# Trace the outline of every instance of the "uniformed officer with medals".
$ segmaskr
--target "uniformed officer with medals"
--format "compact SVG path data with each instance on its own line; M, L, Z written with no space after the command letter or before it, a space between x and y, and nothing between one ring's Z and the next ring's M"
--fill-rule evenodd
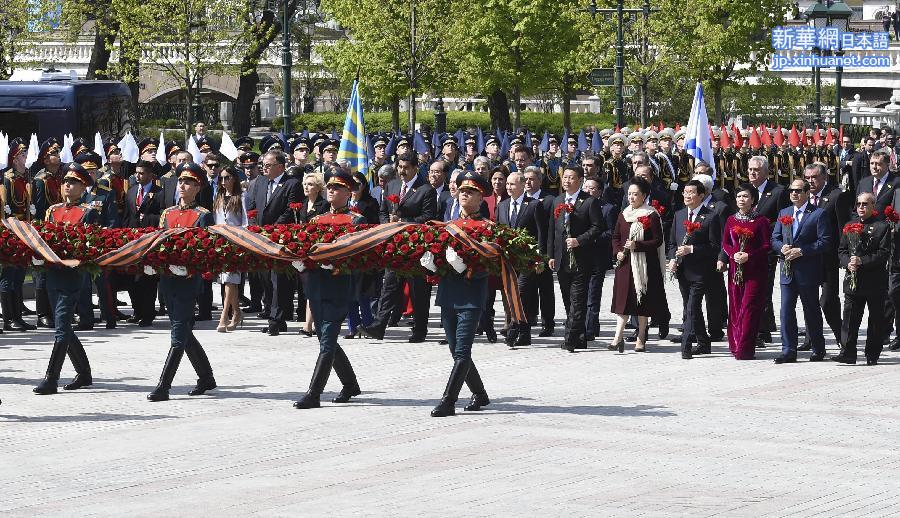
M15 218L21 221L32 221L36 210L33 204L32 189L25 163L28 146L22 138L17 137L9 143L8 163L9 167L3 174L3 182L0 188L0 204L3 218ZM26 273L26 267L7 265L0 268L0 306L2 310L4 331L26 331L36 329L33 325L27 323L22 320L23 296L23 285Z
M62 202L62 179L65 172L61 166L59 153L60 145L57 139L51 137L42 143L38 155L38 162L45 166L35 175L32 185L33 199L35 208L34 221L43 221L49 207ZM33 271L32 276L34 282L37 319L37 327L54 328L53 315L46 286L46 277L43 271Z
M347 316L354 293L354 275L349 272L337 272L332 269L324 269L321 265L309 270L304 290L311 309L320 346L320 350L308 391L293 406L299 409L319 408L321 396L333 367L342 385L342 389L334 399L333 403L347 403L353 397L361 393L355 373L346 354L337 341L343 323ZM326 196L330 207L329 212L314 217L310 222L314 224L333 225L366 224L365 218L349 206L351 195L359 187L352 175L340 167L330 174L326 179Z
M543 183L540 190L548 192L555 196L559 194L561 176L563 164L560 155L559 141L557 136L552 134L548 136L548 149L541 160L538 163L544 174Z
M194 321L194 307L202 289L202 278L197 274L186 276L172 275L173 272L164 271L160 278L160 290L166 298L167 313L171 324L171 336L169 352L157 388L146 397L151 401L164 401L169 399L169 390L183 355L186 353L198 377L197 385L188 395L200 395L216 387L216 382L206 353L192 332ZM199 165L187 161L176 168L180 200L178 205L167 208L160 216L160 227L164 229L188 227L206 227L214 224L214 218L212 213L197 203L197 198L207 181L206 175Z
M73 331L72 322L75 309L87 272L65 266L48 265L46 269L46 284L51 305L53 309L55 329L53 349L45 376L39 385L33 389L34 393L41 395L56 394L58 389L57 385L63 364L67 354L76 372L76 376L72 382L64 386L64 390L73 390L92 385L91 367L83 346ZM71 163L63 179L62 189L64 201L48 208L46 212L46 221L58 224L75 225L94 224L97 220L98 212L88 204L82 202L82 196L85 189L95 182L84 167L76 163Z
M476 329L487 300L488 276L487 272L476 272L469 270L462 273L450 272L439 280L435 304L441 307L441 321L454 362L450 376L440 402L431 412L432 417L455 416L455 405L463 383L467 384L472 393L472 398L465 410L476 411L489 404L489 398L471 356L471 351ZM495 223L483 219L480 213L482 198L492 192L492 187L487 180L473 172L467 172L457 178L458 199L460 206L460 218L452 222L463 228L473 226L491 226Z

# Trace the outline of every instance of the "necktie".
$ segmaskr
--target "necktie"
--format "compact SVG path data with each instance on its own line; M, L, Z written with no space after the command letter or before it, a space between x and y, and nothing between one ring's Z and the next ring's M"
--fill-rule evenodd
M267 204L270 200L272 192L273 192L274 180L269 180L267 188L266 197L266 202Z
M139 187L138 194L137 192L136 207L139 208L141 206L143 198L143 187Z
M513 201L512 212L510 216L510 226L515 227L517 221L518 213L518 201Z
M880 179L875 178L877 179L874 179L873 188L873 193L876 198L877 198L879 190L880 190Z
M569 205L573 205L573 200L571 197L567 197L566 200L566 204ZM565 212L564 218L564 222L568 224L569 218L569 212Z
M816 195L812 195L812 205L818 207L818 196Z
M792 229L792 234L795 238L796 237L798 229L799 229L800 221L800 216L801 212L800 210L795 208Z
M459 215L459 211L460 207L458 201L456 200L455 199L452 207L450 220L451 219L452 220L458 219Z
M694 218L694 211L692 210L690 210L688 214L688 221L693 222Z
M404 183L400 193L399 199L402 204L407 192L407 185Z

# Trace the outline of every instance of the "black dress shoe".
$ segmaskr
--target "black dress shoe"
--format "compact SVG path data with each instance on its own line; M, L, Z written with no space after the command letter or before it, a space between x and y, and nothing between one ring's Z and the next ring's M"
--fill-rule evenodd
M108 322L105 324L105 328L108 329L116 329L116 323L114 322Z
M869 366L873 366L877 365L878 361L877 359L867 359L866 363L868 367Z
M774 363L776 364L795 363L797 361L795 356L779 356L774 359Z
M346 403L350 401L352 397L357 396L361 394L361 390L358 385L351 387L344 386L338 394L332 401L334 403Z
M381 326L360 326L359 329L364 335L370 338L378 340L384 340L385 328Z
M55 328L54 324L51 319L47 316L42 315L38 318L37 323L37 327L44 328Z
M895 351L900 350L900 337L893 339L888 348L891 351Z
M692 359L692 355L690 352L686 353L683 352L681 356L682 358L683 359L688 360Z
M821 354L814 354L810 356L809 361L812 362L820 362L824 360L825 358L825 354L823 353Z
M216 382L214 378L210 376L209 378L204 378L198 379L196 385L189 393L190 396L202 395L206 392L213 389L217 388Z
M711 354L711 345L696 345L692 348L691 353L692 355L705 354Z
M497 335L496 331L492 328L487 328L485 331L486 338L489 343L496 343L497 341Z
M151 327L153 323L153 320L139 320L137 323L139 327L145 328L147 327Z
M554 331L554 327L544 327L537 336L542 337L549 337L553 336Z
M596 337L593 335L585 335L585 341L587 342L591 342L596 340Z
M489 405L490 401L488 396L485 392L480 394L473 394L471 398L470 403L464 407L464 411L479 411L485 406Z
M267 319L269 318L269 314L270 313L262 311L264 312L260 312L255 316L260 319Z
M277 336L281 333L281 329L280 325L276 322L270 322L266 331L269 336Z
M132 316L126 319L126 323L133 324L137 323L140 321L136 316Z
M194 320L197 322L205 321L209 321L213 319L211 314L198 314L194 316Z
M772 336L771 332L763 332L759 333L759 335L762 339L764 343L772 343Z
M79 323L78 325L74 326L74 330L79 331L86 331L93 330L94 327L93 324L87 324Z
M832 361L845 364L856 364L857 360L856 358L852 358L839 355L838 356L832 357L829 359Z
M681 343L683 335L679 334L674 334L676 335L672 335L669 337L669 341L673 343Z
M711 333L710 332L709 337L712 342L719 342L724 340L725 336L725 334L721 332L716 332L718 333Z
M92 386L92 376L89 374L77 374L72 382L63 386L63 390L76 390L83 387Z
M668 336L669 332L669 324L667 323L662 323L664 324L659 324L659 339L664 339Z
M799 346L798 346L797 350L800 351L810 351L812 348L811 343L807 341L804 342L804 343Z
M249 306L245 308L242 308L242 312L249 314L258 313L262 312L262 308L259 306Z
M414 333L409 337L408 342L411 343L424 343L426 340L427 333ZM495 340L496 342L496 336L495 338L494 342Z

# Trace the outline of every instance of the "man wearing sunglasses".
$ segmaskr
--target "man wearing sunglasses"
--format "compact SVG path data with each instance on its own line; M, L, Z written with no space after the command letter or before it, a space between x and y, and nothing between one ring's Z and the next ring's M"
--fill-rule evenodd
M887 206L891 204L894 196L894 191L898 185L897 177L889 170L890 161L890 157L887 152L879 150L872 153L869 159L869 169L870 175L860 179L856 191L856 195L865 192L874 193L876 200L875 208L880 216L883 220L884 211Z
M782 354L774 360L776 364L795 363L797 359L797 347L798 333L796 313L797 298L801 300L807 332L812 349L811 362L823 361L825 354L822 313L819 301L818 288L823 279L823 255L831 250L834 237L834 228L825 212L809 203L810 184L804 178L792 181L788 190L792 205L780 211L770 244L782 260L780 279L781 291L781 324Z

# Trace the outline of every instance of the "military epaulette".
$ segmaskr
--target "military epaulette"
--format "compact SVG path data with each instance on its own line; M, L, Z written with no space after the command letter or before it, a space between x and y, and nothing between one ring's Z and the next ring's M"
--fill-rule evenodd
M211 211L210 210L202 206L198 205L197 206L193 208L202 214L208 213Z
M59 203L51 205L48 209L47 208L48 213L58 207L65 205L64 203Z
M97 183L97 188L103 190L107 191L111 191L111 189L109 186L102 184Z
M49 173L45 170L41 170L34 176L34 180L43 180L47 177Z
M4 170L3 171L3 177L6 179L12 179L14 175L14 172L12 168L8 168Z

